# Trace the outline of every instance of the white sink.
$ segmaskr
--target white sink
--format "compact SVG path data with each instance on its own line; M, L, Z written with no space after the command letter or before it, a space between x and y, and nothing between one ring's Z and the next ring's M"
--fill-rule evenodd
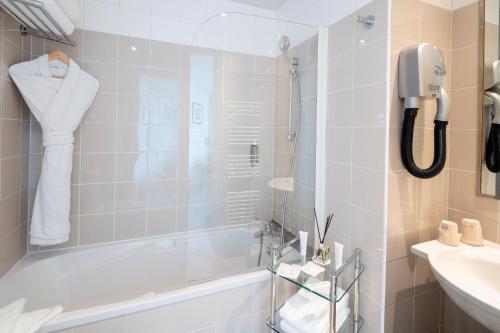
M476 247L465 245L454 247L447 246L435 241L431 241L412 246L412 252L417 255L428 259L435 276L449 297L461 308L473 318L494 332L500 333L500 244L485 242L485 247Z

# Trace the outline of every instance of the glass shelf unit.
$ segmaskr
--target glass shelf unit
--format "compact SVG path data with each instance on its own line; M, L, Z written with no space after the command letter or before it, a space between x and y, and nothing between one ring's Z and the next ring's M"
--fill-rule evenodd
M351 315L338 330L337 333L348 333L353 332L352 329L354 326L354 316ZM276 322L273 326L273 323L272 325L269 318L267 318L266 323L267 327L271 329L273 331L271 332L282 333L287 333L280 329L281 318L278 315L276 318ZM358 333L360 332L362 327L363 327L364 321L362 317L360 317L358 321L357 329L358 330L353 333Z
M335 333L334 329L337 318L337 303L341 302L346 295L349 294L348 305L352 310L348 318L337 332L348 333L355 333L359 332L364 322L360 315L359 308L359 280L365 269L361 262L361 251L357 248L350 257L345 259L340 267L336 271L333 267L333 263L325 267L325 271L314 278L303 272L296 278L285 277L277 274L279 265L283 263L300 266L311 260L311 253L305 257L301 256L295 251L286 251L281 257L278 250L273 251L273 262L266 267L271 273L271 308L270 316L266 321L267 325L273 332L284 333L280 325L279 308L277 304L277 298L276 293L278 281L282 280L287 282L294 286L299 290L303 290L323 299L329 302L330 306L329 313L329 333ZM323 285L321 289L317 288L318 285ZM327 282L327 291L324 287Z

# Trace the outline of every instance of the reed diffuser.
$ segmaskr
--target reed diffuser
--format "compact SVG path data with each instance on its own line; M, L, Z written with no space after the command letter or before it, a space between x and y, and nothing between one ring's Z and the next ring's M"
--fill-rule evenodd
M331 214L326 218L326 222L324 228L323 235L321 235L320 227L318 221L316 211L314 208L315 221L317 229L320 242L315 248L314 255L312 259L317 264L325 266L330 264L331 262L330 256L331 252L330 246L324 244L327 234L329 229L332 224L333 218L333 214Z

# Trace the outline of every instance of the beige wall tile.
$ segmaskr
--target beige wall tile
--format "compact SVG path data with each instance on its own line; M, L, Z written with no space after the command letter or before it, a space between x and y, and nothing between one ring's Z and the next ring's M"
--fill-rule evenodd
M116 183L116 199L115 203L116 205L115 209L119 211L137 210L146 208L146 204L147 184L144 182L128 182L124 183Z
M139 211L129 212L116 212L115 235L115 239L117 240L134 239L144 237L146 234L146 212L143 210Z
M389 216L387 226L387 260L390 261L397 259L406 257L411 254L410 247L413 245L418 243L417 221L416 214L411 214Z
M116 93L117 89L117 65L113 63L104 63L89 61L84 61L82 68L87 72L99 80L100 85L99 88L99 92Z
M12 266L14 266L24 253L20 251L21 246L20 241L20 236L21 230L25 229L17 228L8 234L3 236L0 240L0 276L4 275ZM23 247L26 248L26 246Z
M359 167L370 168L376 170L383 171L385 166L385 128L381 127L354 127L352 134L352 164Z
M378 215L382 215L384 200L384 177L383 172L353 167L352 170L352 179L351 184L352 192L351 203L364 208Z
M0 184L1 198L5 198L16 193L20 191L20 168L21 166L19 157L12 158L1 160L1 179Z
M475 45L453 50L452 54L453 58L452 67L452 88L456 89L463 88L468 88L473 87L478 85L478 70L479 66L478 59L478 49L477 45Z
M89 154L82 154L80 158L81 158L81 168L80 177L81 184L92 183L99 183L110 182L114 181L115 177L115 153L91 153Z
M115 151L115 124L93 123L85 123L81 125L82 137L82 153L105 153L103 152L111 153Z
M115 185L112 183L108 183L104 184L88 184L80 186L80 214L91 214L107 212L112 212L114 209L115 196L114 189Z
M353 94L355 96L363 96L363 98L354 98L353 103L352 123L356 126L384 126L387 115L386 114L386 83L382 84L372 85L371 86L354 89Z
M441 289L436 289L420 295L416 295L415 299L414 332L419 333L432 332L433 329L439 329L440 325L440 309Z
M414 303L412 297L402 301L388 306L385 309L385 333L413 333L413 327Z
M450 154L450 168L474 172L478 172L479 162L478 162L481 158L479 153L481 132L477 130L451 130L451 142L452 142Z
M2 119L1 146L1 156L3 159L18 156L22 154L21 147L21 121L17 120Z
M477 110L479 106L478 98L480 94L478 87L472 87L470 88L458 89L451 91L451 99L453 111L450 116L450 125L451 129L461 129L478 130L480 127L480 114Z
M147 235L149 236L169 234L177 231L180 232L185 230L178 229L177 224L177 211L176 207L168 207L170 208L150 209L147 212Z
M414 280L415 258L412 254L411 256L388 262L387 261L386 283L386 305L389 305L401 302L414 296Z
M91 31L84 31L84 38L83 61L95 61L113 63L117 63L118 59L118 36L106 33Z
M355 23L353 15L350 15L335 24L329 27L329 49L328 54L330 58L332 58L344 53L348 52L354 48L354 25Z
M136 38L124 36L120 36L119 39L118 58L118 62L122 64L138 66L149 66L150 54L150 41L145 39Z
M391 26L392 36L407 40L418 41L419 35L419 30L420 12L421 4L420 0L402 0L398 1L394 1L392 5Z
M146 68L134 67L126 65L118 65L118 92L122 94L145 94L149 93L150 87L150 71Z
M161 42L155 41L151 41L151 57L150 62L152 67L163 68L178 69L180 64L179 57L180 49L179 45L175 44Z
M92 105L86 114L83 121L88 122L101 122L114 123L116 120L116 97L114 94L104 93L100 93L96 95L96 96Z
M366 85L385 82L386 80L386 65L373 66L372 64L386 64L386 46L387 40L384 38L380 40L356 49L353 56L353 83L354 87L358 87ZM367 59L371 59L368 62Z
M132 153L116 153L116 181L124 181L143 180L148 177L148 162L147 153Z
M425 2L421 2L421 18L420 22L421 26L420 38L420 42L428 42L437 45L443 49L451 49L451 20L449 20L449 11L432 5Z
M456 49L461 48L465 46L474 45L478 44L479 38L479 2L475 2L470 5L458 9L453 12L453 48Z
M358 10L354 14L355 17L361 16L365 16L374 15L377 19L377 24L370 28L362 24L355 24L354 31L354 39L356 47L364 47L364 45L368 44L386 36L387 28L387 23L388 1L372 1ZM386 67L381 65L380 67Z
M86 245L107 242L111 242L114 238L114 214L110 213L111 214L106 214L88 215L80 216L79 223L79 245Z
M339 56L329 61L328 68L328 86L330 92L337 92L342 90L351 89L353 82L353 53L347 53Z
M475 174L467 172L455 170L450 170L450 188L449 207L455 209L474 214L477 218L491 220L498 220L498 211L497 213L498 204L497 200L478 196L477 177Z

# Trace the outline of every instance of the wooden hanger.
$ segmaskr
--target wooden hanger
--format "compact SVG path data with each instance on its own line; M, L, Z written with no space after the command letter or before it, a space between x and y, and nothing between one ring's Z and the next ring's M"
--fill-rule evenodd
M68 65L69 63L69 57L63 52L59 50L55 50L57 51L53 51L48 54L48 61L59 60Z

